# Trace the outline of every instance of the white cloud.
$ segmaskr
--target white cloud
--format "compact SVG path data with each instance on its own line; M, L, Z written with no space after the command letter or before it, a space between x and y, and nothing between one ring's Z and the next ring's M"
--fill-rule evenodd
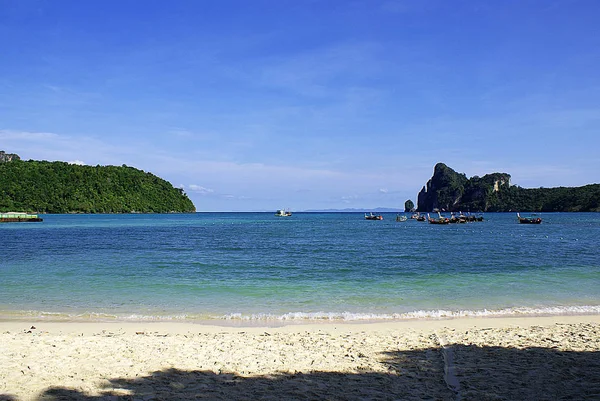
M357 195L350 195L346 196L342 196L341 199L343 203L348 204L352 203L354 201L359 199L359 196Z
M60 138L60 136L54 133L42 132L15 131L13 130L0 130L0 139L4 141L40 141L44 142L56 140Z
M190 184L188 187L189 191L203 195L206 195L214 193L214 190L209 188L206 188L202 186L194 184Z
M260 83L266 86L281 88L301 95L321 97L330 96L339 96L340 89L333 84L340 76L349 77L356 80L360 77L367 77L379 72L378 57L374 56L382 49L376 42L349 42L315 49L302 53L297 53L294 57L275 58L257 67ZM358 65L362 66L359 70L354 67Z
M191 131L184 129L175 128L168 131L167 134L172 136L175 137L186 139L192 138L194 135Z
M71 161L67 162L70 164L79 165L86 165L86 163L80 160L73 160L75 161Z
M109 164L120 165L124 163L133 165L131 155L140 153L139 145L131 146L123 142L113 145L95 137L87 136L74 136L45 132L37 132L6 130L0 130L0 140L8 152L18 154L24 160L32 159L37 160L61 161L72 160L79 161L85 159L88 163L105 165Z

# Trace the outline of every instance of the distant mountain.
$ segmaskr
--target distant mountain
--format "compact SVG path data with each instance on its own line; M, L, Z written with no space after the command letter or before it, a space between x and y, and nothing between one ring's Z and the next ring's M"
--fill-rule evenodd
M49 213L148 213L195 212L195 207L183 190L175 188L168 182L152 174L127 166L85 166L70 164L65 162L23 161L16 155L8 155L2 152L3 157L0 163L0 211L19 211Z
M334 213L366 213L370 212L391 213L396 213L403 212L403 208L388 208L378 207L370 209L366 208L356 208L334 209L316 209L306 210L303 212L318 212L325 213L329 212Z
M446 211L495 211L499 212L514 211L557 212L584 211L600 211L600 184L593 184L580 187L564 187L528 189L510 185L510 175L506 173L494 173L478 177L467 178L465 174L458 173L441 162L434 167L434 175L421 190L418 195L417 208L418 212L429 212L435 209Z

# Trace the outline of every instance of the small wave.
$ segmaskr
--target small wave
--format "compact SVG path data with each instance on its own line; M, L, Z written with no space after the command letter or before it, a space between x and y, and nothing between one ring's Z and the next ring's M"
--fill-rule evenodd
M65 322L94 322L127 321L135 322L144 321L182 321L208 319L207 317L192 316L184 314L178 315L151 315L137 314L123 315L95 312L72 313L54 312L29 310L27 311L0 311L0 319L13 320L27 320Z
M518 307L502 309L462 310L422 310L400 313L366 313L344 312L290 312L281 314L259 313L252 314L236 313L231 313L223 315L199 314L174 314L156 315L135 313L129 314L116 314L96 312L68 313L37 311L32 310L24 311L0 311L0 319L13 320L32 320L86 322L102 321L159 322L177 321L182 322L216 321L247 322L299 322L322 321L359 322L394 321L440 319L448 319L466 317L496 317L529 316L578 315L587 315L600 314L600 305L588 305L586 306L560 306L535 308L525 307Z
M217 318L224 320L244 320L251 321L255 320L280 321L379 321L400 320L433 319L468 317L491 317L514 316L535 316L560 315L600 314L600 305L596 306L568 306L533 308L520 307L495 310L484 309L480 310L424 310L402 313L380 314L371 313L335 312L292 312L279 315L271 314L250 314L232 313Z

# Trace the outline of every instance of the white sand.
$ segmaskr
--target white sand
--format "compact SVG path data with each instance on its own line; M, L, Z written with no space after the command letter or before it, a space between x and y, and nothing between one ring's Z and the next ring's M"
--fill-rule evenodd
M208 399L331 399L335 400L394 399L479 400L600 399L600 315L516 318L469 318L449 320L421 320L367 324L332 323L273 327L224 327L182 323L96 323L0 322L0 399Z

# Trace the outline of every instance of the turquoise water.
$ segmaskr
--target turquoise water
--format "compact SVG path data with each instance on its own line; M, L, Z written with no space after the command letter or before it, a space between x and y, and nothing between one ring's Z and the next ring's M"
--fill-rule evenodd
M365 320L419 318L476 315L600 313L600 214L586 213L544 214L542 225L518 225L515 213L486 214L483 222L442 226L413 221L395 222L395 214L384 214L384 221L366 221L360 213L296 213L291 217L276 217L271 213L201 213L164 215L45 215L42 223L0 224L0 319L27 318L85 320L246 320L301 321L315 319Z

